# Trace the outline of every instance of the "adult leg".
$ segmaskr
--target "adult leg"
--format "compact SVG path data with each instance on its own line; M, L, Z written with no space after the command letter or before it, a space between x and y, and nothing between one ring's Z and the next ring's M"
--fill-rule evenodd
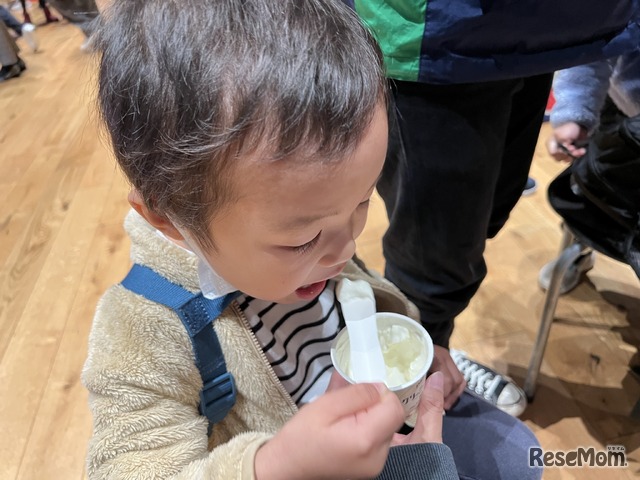
M18 55L19 49L16 43L9 33L9 32L4 22L0 22L0 65L3 65L0 69L0 82L19 76L26 67L24 63Z
M18 55L19 49L16 43L9 33L8 29L3 22L0 22L0 64L4 68L18 63Z
M22 35L22 25L11 13L8 9L1 5L0 6L0 18L5 25L9 28L15 31L19 36Z
M540 447L536 437L524 423L489 404L467 393L463 393L458 403L446 415L443 420L443 442L451 448L459 475L461 479L494 480L539 480L542 475L542 469L529 467L529 448Z
M395 116L391 116L392 123L388 155L378 189L385 202L390 224L382 242L386 263L385 275L403 291L420 309L422 322L432 335L435 343L447 347L454 319L468 304L486 274L483 254L496 188L500 174L506 135L511 114L514 95L522 88L523 80L515 80L459 85L431 85L409 82L394 83Z
M20 0L21 6L22 6L24 21L24 23L31 23L31 19L29 14L27 11L26 0Z
M40 7L43 11L45 15L46 23L58 22L59 20L58 18L53 15L47 5L46 0L39 0L39 5Z
M544 74L523 79L522 89L517 92L513 98L512 110L506 135L505 147L498 182L495 189L493 205L487 237L492 239L505 224L512 209L520 198L527 179L531 163L537 142L552 81L553 74Z

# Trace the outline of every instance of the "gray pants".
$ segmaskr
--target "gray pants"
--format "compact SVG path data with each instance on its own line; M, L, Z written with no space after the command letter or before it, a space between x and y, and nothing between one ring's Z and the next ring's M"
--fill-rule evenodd
M6 7L0 5L0 20L9 28L15 31L18 35L22 35L22 23L17 20Z
M11 36L4 22L0 22L0 63L3 67L8 65L12 65L18 62L18 56L19 48L14 40Z
M529 448L540 447L537 439L528 427L521 421L499 410L488 403L464 392L455 406L443 417L443 441L452 451L460 480L539 480L543 472L542 468L529 468Z

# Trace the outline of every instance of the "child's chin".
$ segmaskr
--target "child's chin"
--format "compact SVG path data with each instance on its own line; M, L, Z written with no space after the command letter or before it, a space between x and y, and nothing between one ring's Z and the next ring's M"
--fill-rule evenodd
M302 300L294 294L291 294L291 295L275 301L275 303L282 304L293 304L298 303Z

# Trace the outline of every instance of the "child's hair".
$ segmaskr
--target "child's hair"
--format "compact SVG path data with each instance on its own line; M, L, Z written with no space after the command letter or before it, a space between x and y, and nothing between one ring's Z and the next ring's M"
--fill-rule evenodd
M133 186L140 192L147 207L191 231L202 245L212 246L207 225L214 214L233 198L229 172L235 160L259 152L261 161L319 158L329 161L352 152L369 125L377 104L386 101L387 89L382 67L382 56L376 43L352 10L337 0L125 0L113 2L103 16L94 41L99 55L99 106L118 161Z

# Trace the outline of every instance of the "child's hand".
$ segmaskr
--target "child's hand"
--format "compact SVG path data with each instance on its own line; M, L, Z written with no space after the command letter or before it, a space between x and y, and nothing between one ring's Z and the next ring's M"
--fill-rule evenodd
M462 374L454 362L448 350L440 346L434 345L434 357L430 372L441 372L443 375L444 407L447 411L454 405L466 387L466 382Z
M394 435L393 445L399 445L419 443L442 443L443 414L444 410L444 397L443 393L444 381L444 376L442 372L435 372L426 379L424 390L420 400L417 419L414 429L410 434L406 435L398 434Z
M553 135L547 140L547 148L550 155L557 160L570 162L574 159L582 156L586 153L586 149L582 146L588 137L588 133L585 128L574 122L567 122L553 129Z
M259 449L255 458L256 479L290 479L369 478L374 477L383 469L394 434L403 423L404 413L399 399L382 384L356 384L334 389L301 409L273 438Z

